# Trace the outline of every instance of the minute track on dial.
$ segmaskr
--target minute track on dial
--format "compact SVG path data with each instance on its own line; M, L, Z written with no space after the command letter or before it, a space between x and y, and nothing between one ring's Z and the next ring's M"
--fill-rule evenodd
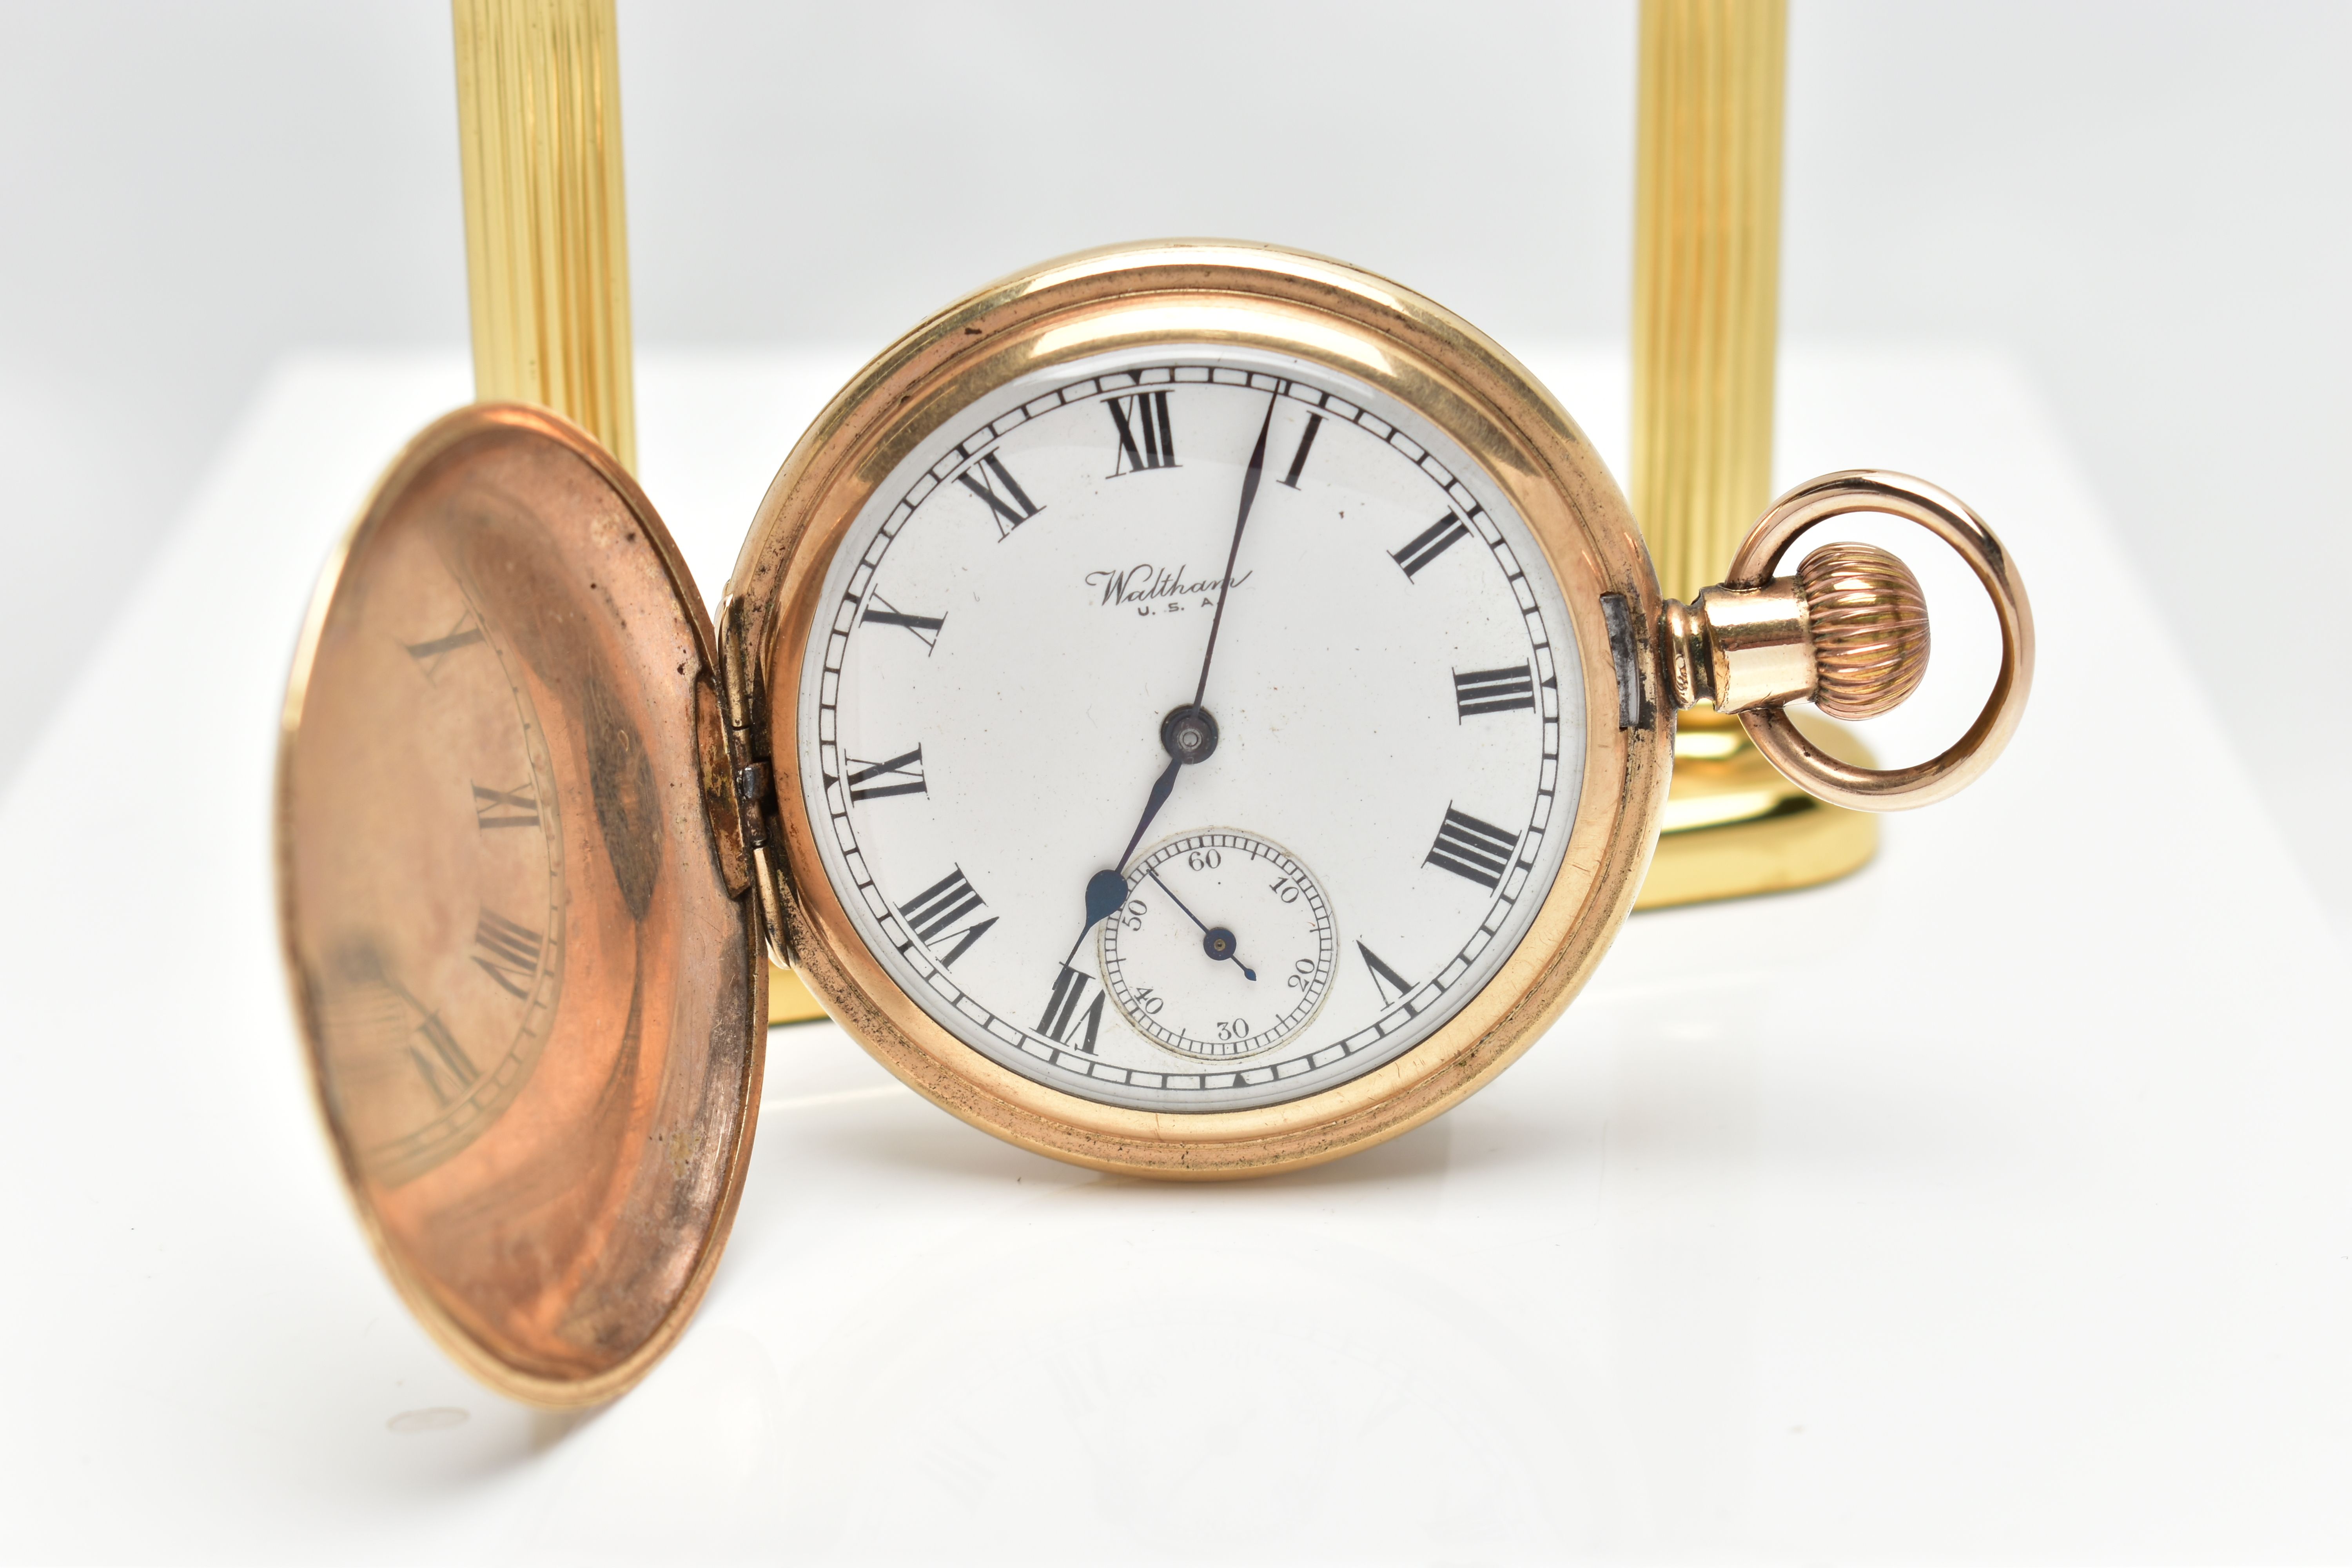
M1024 1077L1110 1104L1177 1111L1275 1103L1360 1076L1451 1019L1505 957L1559 863L1562 698L1556 626L1566 623L1550 579L1527 570L1533 548L1439 434L1308 365L1121 353L1020 382L910 457L844 545L834 614L814 639L803 737L820 728L806 779L824 786L819 847L857 919L920 897L959 865L990 905L927 941L898 921L879 957L949 1033ZM1223 820L1260 824L1339 880L1326 896L1390 970L1334 959L1311 1017L1252 916L1198 899L1189 872L1142 873L1155 837ZM1170 977L1118 984L1088 944L1137 900L1177 924L1184 976L1222 973L1252 1002L1204 1012L1161 1040L1128 1015L1194 1004ZM1509 873L1490 886L1426 859L1449 805L1514 837ZM992 453L1034 510L1010 533L961 480ZM1142 796L1123 837L1087 854L1088 819L1127 789ZM1160 752L1142 774L1118 736L1130 712L1161 721ZM1192 692L1153 690L1181 645L1196 663ZM908 605L946 623L935 649L891 616ZM848 780L909 753L920 740L922 792L904 771ZM1108 401L1116 397L1142 464L1129 460ZM1156 467L1138 420L1149 414L1163 458ZM1222 491L1213 550L1201 510ZM878 784L901 793L852 802L849 792ZM1066 924L1071 886L1080 891L1080 931ZM993 918L987 939L966 945L966 928Z

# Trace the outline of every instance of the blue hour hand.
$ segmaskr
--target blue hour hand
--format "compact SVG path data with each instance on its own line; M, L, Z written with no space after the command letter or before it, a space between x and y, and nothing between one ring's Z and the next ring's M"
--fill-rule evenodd
M1086 891L1086 922L1088 930L1119 908L1127 897L1127 883L1117 871L1107 869L1097 873L1089 879Z

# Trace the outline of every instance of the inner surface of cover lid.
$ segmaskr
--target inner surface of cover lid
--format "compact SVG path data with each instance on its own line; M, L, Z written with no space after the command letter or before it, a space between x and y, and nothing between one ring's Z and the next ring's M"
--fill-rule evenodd
M381 1257L413 1309L461 1362L494 1387L548 1405L608 1398L644 1373L685 1323L717 1263L747 1163L764 1040L765 965L740 851L706 805L727 773L709 620L667 533L635 484L590 437L543 409L486 405L452 414L423 432L394 465L323 579L291 675L280 752L277 826L281 930L319 1100L345 1175Z

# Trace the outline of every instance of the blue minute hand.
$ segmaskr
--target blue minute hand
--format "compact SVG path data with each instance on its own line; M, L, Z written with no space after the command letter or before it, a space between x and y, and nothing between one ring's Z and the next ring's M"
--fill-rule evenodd
M1095 873L1086 889L1086 923L1071 951L1072 959L1096 924L1119 907L1127 894L1123 871L1150 825L1170 796L1185 758L1176 752L1151 787L1142 814L1115 868ZM1271 395L1244 475L1234 526L1192 708L1201 709L1242 539L1259 488L1272 418L1279 394Z
M1198 709L1204 700L1206 686L1242 539L1258 490L1274 408L1279 394L1271 395L1244 476L1238 511L1194 698L1193 706Z

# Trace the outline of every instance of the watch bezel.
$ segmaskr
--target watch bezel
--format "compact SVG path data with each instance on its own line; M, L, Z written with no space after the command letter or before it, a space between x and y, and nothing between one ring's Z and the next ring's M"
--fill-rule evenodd
M731 710L774 778L766 884L772 935L839 1024L900 1080L964 1121L1025 1148L1094 1168L1154 1177L1217 1178L1272 1173L1336 1158L1403 1132L1464 1100L1505 1068L1574 998L1629 910L1654 844L1671 764L1671 730L1650 700L1622 704L1602 595L1624 595L1634 628L1655 624L1660 596L1648 557L1617 485L1572 419L1525 369L1476 329L1412 291L1350 266L1277 247L1218 241L1171 241L1103 248L1045 264L973 292L892 345L837 395L795 447L766 493L726 590ZM1454 1018L1395 1059L1340 1085L1273 1107L1175 1114L1109 1106L1025 1078L991 1060L934 1021L866 947L824 871L800 775L801 671L832 558L875 490L910 450L979 399L1021 376L1107 351L1177 342L1246 346L1290 354L1367 382L1420 411L1470 452L1519 512L1560 584L1577 646L1588 718L1580 791L1561 869L1511 958ZM1634 648L1636 679L1654 689L1650 649ZM1640 714L1641 728L1613 722L1625 708Z

